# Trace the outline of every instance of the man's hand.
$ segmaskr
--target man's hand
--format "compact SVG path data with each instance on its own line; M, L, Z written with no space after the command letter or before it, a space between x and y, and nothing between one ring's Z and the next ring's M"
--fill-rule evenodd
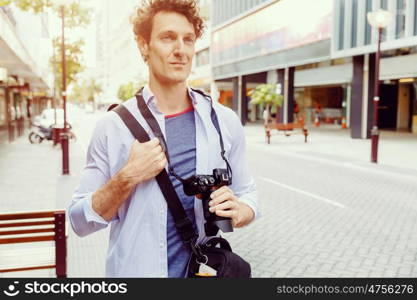
M254 216L254 212L249 206L242 202L235 196L233 191L227 186L223 186L211 194L211 199L209 203L209 207L210 212L214 213L218 216L231 218L233 227L240 227L244 226L248 224L253 220Z
M139 143L136 139L131 148L128 160L122 171L121 176L129 178L130 182L135 185L147 180L154 178L157 175L165 168L167 161L165 154L163 151L158 139L156 138L144 143Z

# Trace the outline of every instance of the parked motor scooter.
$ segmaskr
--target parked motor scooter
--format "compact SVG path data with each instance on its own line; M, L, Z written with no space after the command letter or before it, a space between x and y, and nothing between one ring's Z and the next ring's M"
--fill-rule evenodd
M53 125L48 126L50 127L45 127L41 125L37 124L32 124L32 129L28 136L30 143L35 144L35 143L40 144L44 140L53 140ZM75 135L69 130L73 127L71 125L67 123L68 125L70 139L74 140L76 139Z
M28 138L29 138L30 143L34 144L35 143L42 143L43 140L52 140L52 132L53 128L52 125L46 128L46 127L40 125L32 124L32 126L33 126Z

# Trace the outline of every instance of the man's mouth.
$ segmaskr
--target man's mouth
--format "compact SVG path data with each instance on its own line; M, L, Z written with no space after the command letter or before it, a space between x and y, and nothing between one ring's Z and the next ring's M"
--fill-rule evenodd
M180 66L185 66L186 64L187 63L177 62L174 62L170 63L171 65Z

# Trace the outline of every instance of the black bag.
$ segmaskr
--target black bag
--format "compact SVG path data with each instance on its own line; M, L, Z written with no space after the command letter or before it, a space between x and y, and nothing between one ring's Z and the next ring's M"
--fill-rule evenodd
M249 263L233 252L227 240L220 237L212 237L208 241L198 245L204 258L200 258L193 252L191 255L188 266L187 277L192 278L251 278L251 268ZM216 271L216 274L200 273L200 267L202 263L210 267ZM221 247L216 247L217 244Z
M167 205L174 219L175 225L184 243L190 247L192 253L188 265L187 277L194 277L241 278L251 278L251 269L249 263L233 252L227 240L220 237L209 237L203 243L197 244L197 240L198 236L193 227L191 222L186 214L184 209L173 186L168 174L165 169L155 177L167 203ZM147 133L135 118L123 105L119 105L113 109L119 116L137 140L142 143L149 141L150 139ZM169 161L165 140L157 122L150 111L140 94L136 95L138 107L143 116L154 132L155 136L159 138ZM210 273L199 274L202 266L204 270L209 269ZM224 155L223 142L219 131L222 153ZM215 113L212 108L212 113ZM212 276L214 272L216 275ZM220 247L215 246L220 245Z

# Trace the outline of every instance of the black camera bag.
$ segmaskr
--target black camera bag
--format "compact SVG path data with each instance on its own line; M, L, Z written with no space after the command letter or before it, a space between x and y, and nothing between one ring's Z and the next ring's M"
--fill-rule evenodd
M197 275L199 271L200 264L201 262L198 257L194 252L191 255L188 266L187 277L192 278L251 278L251 268L249 263L232 251L230 245L226 239L219 237L212 237L206 242L199 244L203 258L207 257L207 261L206 264L217 271L217 276L206 277Z

